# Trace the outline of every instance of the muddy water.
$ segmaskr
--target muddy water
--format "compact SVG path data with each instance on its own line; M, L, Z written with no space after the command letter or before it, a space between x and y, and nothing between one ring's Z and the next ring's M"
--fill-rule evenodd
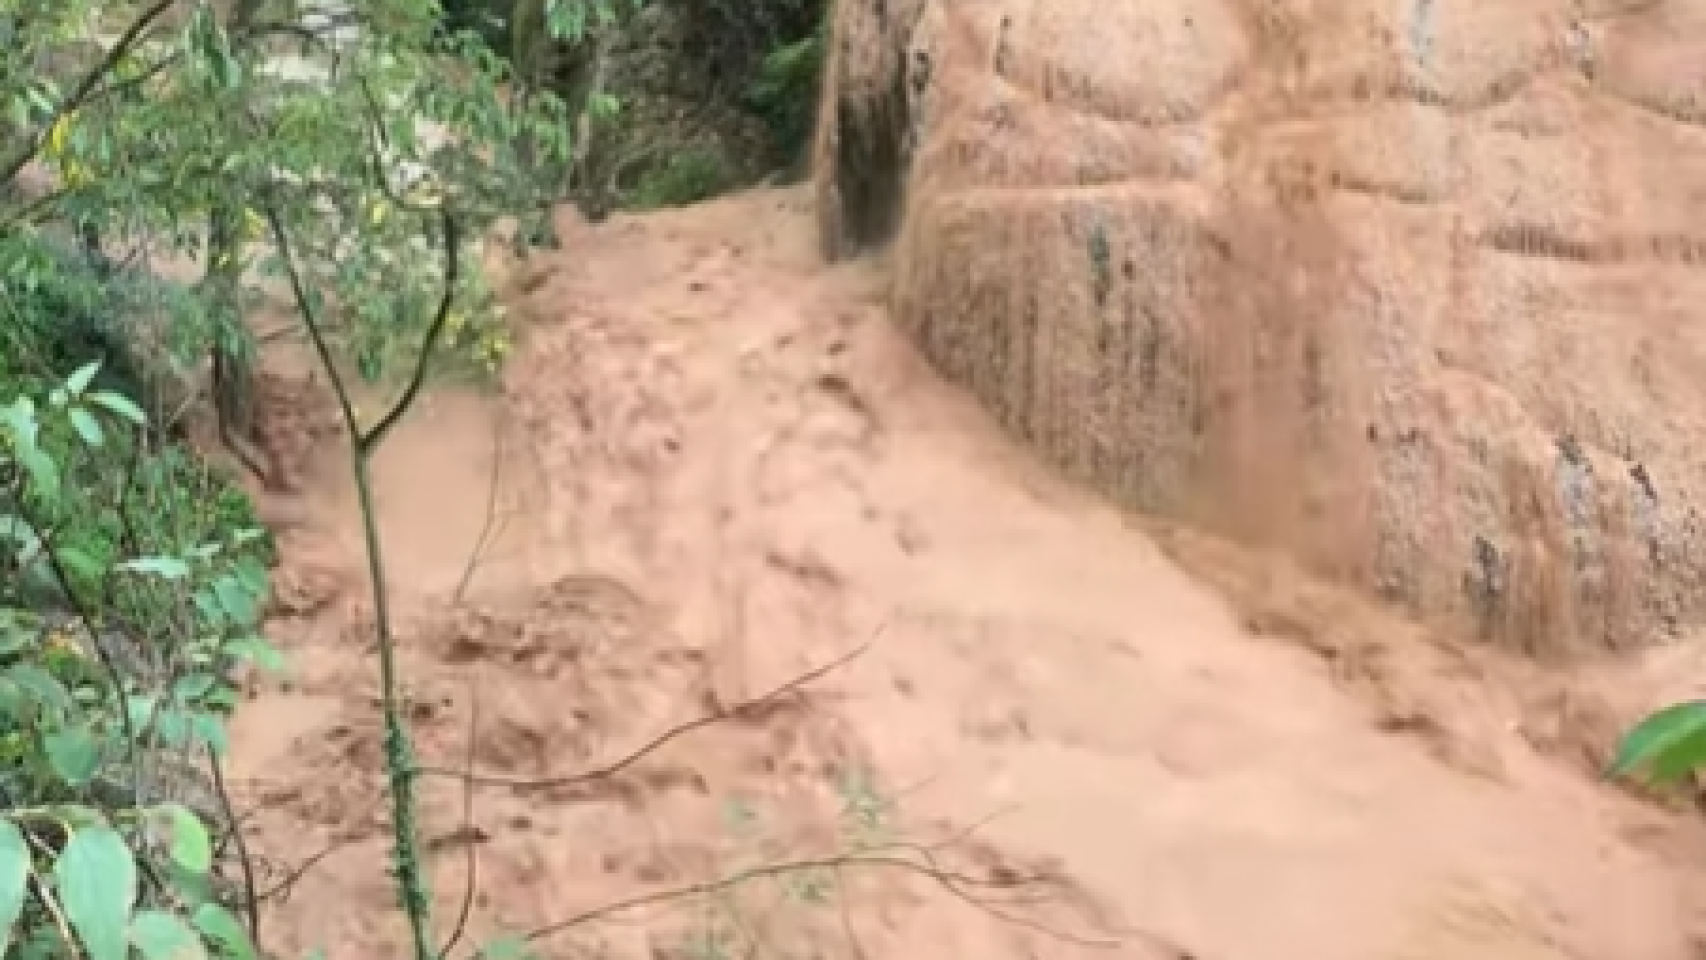
M807 944L822 957L1432 958L1650 960L1692 957L1698 887L1693 828L1610 792L1520 736L1520 706L1490 670L1432 644L1377 643L1381 623L1315 609L1319 629L1367 630L1379 663L1348 671L1308 645L1277 637L1172 560L1142 528L1055 480L936 379L886 324L875 265L817 266L801 194L768 191L673 214L564 228L565 253L518 312L529 323L501 399L444 393L397 433L378 478L418 735L428 762L523 778L586 769L627 753L673 723L752 697L868 642L868 649L797 702L682 738L599 786L524 788L428 781L426 829L445 919L475 862L474 932L534 927L637 893L686 884L754 862L846 847L831 828L855 778L894 802L887 835L942 841L945 861L986 884L959 898L893 872L844 870L836 907L803 907L761 884L735 910L652 909L541 940L545 956L687 956L681 945L713 928L739 956L773 956ZM334 450L311 469L304 522L286 534L278 633L297 659L291 684L260 696L237 725L240 795L260 805L256 845L276 870L330 849L268 920L276 947L323 946L338 959L399 956L386 877L367 607L360 592L352 495ZM1314 589L1245 556L1272 596ZM1002 884L1030 872L1052 879L1038 900ZM497 529L471 575L469 556L496 505Z

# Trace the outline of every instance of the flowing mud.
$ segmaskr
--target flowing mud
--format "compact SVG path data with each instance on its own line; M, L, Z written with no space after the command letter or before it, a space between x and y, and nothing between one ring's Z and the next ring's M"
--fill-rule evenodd
M436 882L438 928L454 928L472 875L465 949L494 933L567 925L536 942L544 957L1142 958L1146 960L1680 959L1701 956L1704 844L1689 820L1594 781L1591 770L1622 721L1661 694L1644 663L1563 676L1459 647L1293 574L1287 566L1172 529L1145 529L1049 474L929 371L884 315L879 264L821 265L803 193L757 192L677 213L563 226L564 249L514 311L525 327L501 400L441 390L404 424L379 459L377 482L404 674L423 765L425 856ZM406 956L388 876L376 664L355 504L344 455L327 447L304 467L302 500L285 525L274 634L292 651L293 676L262 691L237 721L234 776L266 887L303 874L274 900L264 937L284 957L318 945L333 959ZM828 896L766 878L713 898L599 916L600 907L778 861L821 859L871 839L916 864L928 845L954 883L867 860L816 873ZM619 762L674 725L727 712L600 779L574 776ZM864 648L793 695L739 705Z

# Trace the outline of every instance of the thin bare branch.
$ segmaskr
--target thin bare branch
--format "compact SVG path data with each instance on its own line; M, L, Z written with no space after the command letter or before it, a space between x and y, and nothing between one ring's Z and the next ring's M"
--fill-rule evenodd
M723 722L743 719L759 712L837 670L865 653L874 641L867 641L854 649L763 694L672 727L621 758L604 766L579 773L543 778L523 778L489 774L470 774L465 771L423 766L418 772L425 775L466 778L480 786L503 787L519 790L559 789L610 779L676 740L689 734Z
M920 863L903 855L921 848L893 846L843 854L790 860L758 866L710 880L688 884L611 902L535 929L525 934L523 939L534 943L583 926L648 907L659 906L726 892L757 880L772 879L815 871L839 872L873 868L896 871L926 878L965 903L1006 922L1022 926L1063 943L1098 949L1117 949L1123 942L1117 939L1077 935L1051 929L1039 923L994 912L974 891L1011 889L1050 882L1050 878L1006 875L990 879L952 872L928 862Z
M450 934L438 954L438 960L447 960L451 951L463 937L470 919L478 885L478 843L470 842L464 845L466 850L466 876L457 919ZM470 688L470 715L467 737L465 767L471 772L476 757L479 708L477 689ZM464 830L469 832L473 830L475 791L473 782L464 782L462 796L462 818Z

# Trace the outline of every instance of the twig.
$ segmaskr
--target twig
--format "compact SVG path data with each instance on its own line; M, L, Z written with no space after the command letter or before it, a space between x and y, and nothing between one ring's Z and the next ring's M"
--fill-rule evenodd
M78 958L85 956L73 934L67 918L46 883L31 870L29 875L31 888L37 900L50 915L71 957ZM29 840L39 853L49 853L38 839L30 835Z
M342 838L329 843L317 852L288 871L283 878L257 896L258 901L265 902L281 895L287 895L302 878L317 865L336 852L362 841L365 838ZM378 805L381 798L375 798L374 805Z
M485 514L480 532L452 596L453 603L461 603L477 569L481 564L494 527L501 484L505 434L500 421L493 433L493 452Z
M465 844L466 854L466 876L458 917L449 936L438 954L438 960L447 960L451 951L463 937L470 919L478 881L478 843L472 841ZM479 711L477 689L470 686L470 713L466 749L465 767L471 772L477 751L477 736ZM463 782L463 824L465 830L473 831L475 792L473 782Z
M494 786L524 789L576 784L607 778L621 772L676 739L715 723L755 712L839 668L865 652L872 642L867 643L766 693L728 708L673 727L655 737L640 749L598 769L573 775L543 780L526 780L480 775L472 772L472 745L467 769L456 770L423 766L414 771L420 775L458 778L469 789L481 786ZM259 899L268 900L287 890L326 857L360 840L355 838L335 840L293 868L284 879L260 894Z
M41 545L41 551L59 584L72 611L91 633L91 648L113 688L121 730L126 742L126 758L133 773L131 787L133 806L142 807L142 756L137 727L131 716L130 705L123 674L110 653L95 635L100 629L100 620L94 617L87 601L78 596L69 574L52 541L52 534L37 524L31 516L26 514L18 518L29 527Z
M910 848L896 846L849 854L792 860L755 867L708 881L694 883L619 900L535 929L522 936L525 941L536 942L584 925L643 908L726 892L753 881L813 871L838 872L862 868L877 868L895 870L928 878L959 899L1006 922L1024 926L1054 939L1084 947L1110 949L1120 946L1119 940L1077 936L1052 929L1035 922L996 913L971 892L978 888L1006 889L1046 882L1048 877L984 879L948 871L931 863L919 863L900 855Z
M609 779L683 736L722 722L744 718L818 680L864 654L874 641L868 641L829 662L811 670L766 693L728 708L722 708L672 727L616 761L589 771L547 778L525 778L478 774L438 767L420 767L417 772L424 775L464 778L480 786L503 787L521 790L556 789Z
M223 773L223 764L210 744L207 751L213 782L225 816L231 823L229 835L237 848L240 867L243 872L246 921L251 942L258 950L261 942L259 900L251 857L241 827L233 814L233 806Z

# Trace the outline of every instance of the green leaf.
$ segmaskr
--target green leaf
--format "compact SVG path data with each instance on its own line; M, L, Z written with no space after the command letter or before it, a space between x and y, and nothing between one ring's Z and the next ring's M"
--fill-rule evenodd
M30 663L19 663L8 669L6 676L26 693L32 695L38 706L48 709L56 716L63 716L74 708L74 701L59 680L42 668Z
M225 36L211 14L202 12L207 8L201 6L192 22L190 40L193 50L202 57L203 64L219 85L226 89L234 89L241 77Z
M72 786L81 786L89 782L99 768L101 758L99 744L93 732L81 724L64 727L47 733L44 738L45 751L53 771L66 783Z
M68 414L72 426L87 446L97 448L103 446L105 439L104 433L98 421L88 411L78 407L72 407Z
M230 911L217 903L207 902L197 907L192 918L193 924L207 939L220 947L236 960L256 960L255 950L244 928Z
M77 576L93 579L100 577L103 571L100 562L85 551L74 546L55 548L55 556L68 572Z
M1697 700L1676 704L1653 713L1634 727L1623 739L1608 771L1609 776L1625 776L1640 768L1646 768L1654 782L1674 782L1694 769L1706 763L1706 701Z
M161 697L150 694L135 694L126 698L125 705L131 725L138 730L143 730L155 721L156 714L161 710Z
M4 947L10 940L14 925L21 915L27 892L27 881L31 865L31 858L22 833L10 820L0 819L0 954L4 954Z
M13 442L20 447L35 448L39 430L39 423L36 417L34 403L26 396L18 396L11 405L0 409L0 423L5 425L12 436Z
M171 858L183 869L195 874L203 874L209 871L212 865L212 847L209 835L204 825L196 815L180 804L168 803L155 808L155 812L164 820L170 834L169 850Z
M210 622L216 625L223 625L227 620L216 592L210 587L204 587L193 594L192 599L197 610Z
M220 684L220 678L212 673L198 671L183 675L173 682L173 695L186 702L196 702L210 693Z
M233 576L220 577L214 584L213 588L221 608L233 624L246 625L255 623L259 616L259 608L256 596L241 580Z
M279 673L287 670L287 662L282 652L266 639L256 636L231 639L223 645L223 652L235 659L252 665L262 670L273 673Z
M50 926L45 925L26 932L27 939L18 946L15 958L8 954L8 960L61 960L64 949L64 945L57 931Z
M174 705L167 705L153 713L153 730L166 745L176 748L187 745L193 732L192 722L183 710Z
M28 473L36 489L36 493L51 500L57 499L60 491L60 480L58 467L54 460L39 448L32 446L21 446L15 450L15 457Z
M0 677L0 717L11 721L19 726L27 725L35 716L37 711L36 699L29 695L14 681L8 677Z
M211 876L207 874L196 874L184 870L168 860L165 864L168 884L187 910L202 903L215 901L216 897L212 888Z
M66 380L63 388L72 396L81 396L88 387L101 368L102 363L99 359L90 361L72 373Z
M39 540L33 528L22 519L14 515L2 515L0 519L0 537L33 552L35 548L39 546Z
M189 566L183 561L174 557L153 556L133 558L117 564L118 569L136 573L156 576L170 580L179 580L188 576L190 572Z
M129 919L137 894L137 868L131 853L120 835L110 827L100 826L74 833L53 867L55 884L66 919L83 944L89 960L127 960Z
M588 100L588 110L596 119L609 119L618 115L621 109L621 101L616 97L608 93L600 91L592 94Z
M232 544L238 546L263 539L268 535L268 531L261 527L245 527L232 532Z
M229 746L228 734L224 723L217 716L204 712L198 712L191 715L190 719L191 731L195 738L202 742L218 757L223 757L227 754Z
M139 406L125 396L109 391L97 391L86 395L84 399L140 426L146 425L146 416Z
M198 935L179 917L165 912L148 910L139 912L131 919L130 940L145 960L202 960L207 954Z
M40 617L30 612L8 608L0 607L0 656L8 656L35 645L42 633L42 622Z
M244 557L234 565L232 574L253 599L257 602L268 593L269 578L266 567L254 557Z

